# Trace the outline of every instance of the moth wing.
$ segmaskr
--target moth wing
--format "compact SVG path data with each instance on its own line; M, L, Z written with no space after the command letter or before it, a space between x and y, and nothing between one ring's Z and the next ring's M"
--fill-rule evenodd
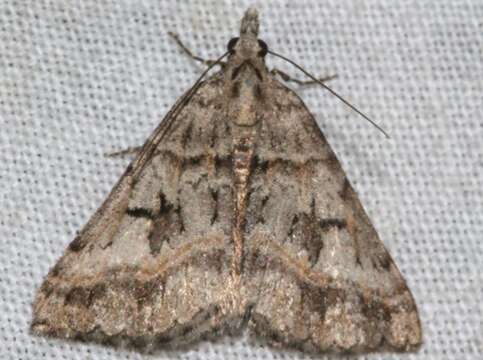
M143 160L140 155L136 158L105 201L47 276L33 301L33 332L61 337L114 342L128 340L136 345L144 345L154 342L174 345L195 339L212 328L218 312L223 310L222 300L230 287L228 272L229 245L231 222L231 142L230 129L220 111L221 92L220 78L215 75L202 86L173 123L172 127L151 157ZM152 140L153 135L145 145L144 150ZM139 175L132 175L141 168Z
M416 306L405 281L378 236L334 154L313 118L299 97L276 80L272 84L268 108L262 123L257 151L257 169L254 173L250 191L250 203L247 213L247 267L259 289L258 298L252 310L250 325L255 332L269 338L272 343L290 345L313 351L371 351L384 345L399 350L412 349L421 343L421 330Z

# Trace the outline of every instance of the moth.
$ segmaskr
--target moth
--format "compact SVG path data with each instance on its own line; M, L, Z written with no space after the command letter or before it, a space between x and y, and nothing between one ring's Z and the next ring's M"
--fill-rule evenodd
M338 161L313 117L300 98L267 69L264 61L269 47L258 38L259 24L257 11L250 8L242 18L240 36L230 40L226 54L211 65L222 64L221 69L213 75L198 81L174 106L144 145L104 202L48 274L34 299L32 329L37 334L115 344L128 344L140 348L181 346L202 339L238 333L245 328L271 344L315 352L365 352L386 349L405 351L417 348L421 341L421 330L416 305L404 279L380 240Z

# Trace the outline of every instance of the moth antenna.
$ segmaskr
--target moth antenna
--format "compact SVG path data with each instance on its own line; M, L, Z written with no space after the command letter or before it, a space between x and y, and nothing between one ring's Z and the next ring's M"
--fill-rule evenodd
M294 66L303 73L314 81L321 85L321 86L327 90L345 104L369 122L381 132L386 136L387 139L391 137L376 123L366 115L359 110L353 105L346 100L340 95L330 87L326 85L299 65L293 61L286 57L280 54L274 52L268 49L268 53L272 55L280 58L286 61Z
M227 51L218 58L204 70L196 81L177 104L170 110L152 136L152 141L147 143L142 149L135 163L143 163L143 158L148 157L152 154L157 146L162 140L170 128L174 120L180 112L186 105L199 88L203 79L210 70L221 62L231 51ZM138 172L143 168L135 169Z

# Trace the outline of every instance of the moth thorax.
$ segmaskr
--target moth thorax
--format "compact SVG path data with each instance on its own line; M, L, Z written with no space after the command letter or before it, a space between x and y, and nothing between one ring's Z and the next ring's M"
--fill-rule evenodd
M234 99L232 102L232 106L229 111L229 115L232 120L236 125L241 126L254 126L257 122L257 109L255 97L254 92L252 87L243 87L242 85L242 90L240 91L238 99Z

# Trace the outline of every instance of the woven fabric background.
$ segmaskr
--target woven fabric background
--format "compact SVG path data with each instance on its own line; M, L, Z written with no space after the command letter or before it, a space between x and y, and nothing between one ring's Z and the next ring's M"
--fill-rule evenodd
M384 242L406 278L418 304L424 332L424 344L417 354L377 354L358 357L362 359L483 359L483 63L482 58L483 2L479 0L421 1L243 1L201 0L185 1L67 0L3 0L0 5L0 332L0 359L17 359L274 359L345 358L328 355L319 357L271 349L244 336L197 344L188 350L147 355L102 346L35 337L29 333L32 299L41 281L79 229L94 212L131 159L127 158L105 158L103 153L141 144L180 94L192 84L204 68L182 54L167 32L176 31L195 53L213 59L221 54L230 38L237 35L240 18L248 5L256 4L261 12L261 37L272 47L318 75L339 74L330 85L374 118L391 136L390 140L320 87L295 87L311 109L341 161ZM303 79L302 75L288 64L268 58L268 63Z

